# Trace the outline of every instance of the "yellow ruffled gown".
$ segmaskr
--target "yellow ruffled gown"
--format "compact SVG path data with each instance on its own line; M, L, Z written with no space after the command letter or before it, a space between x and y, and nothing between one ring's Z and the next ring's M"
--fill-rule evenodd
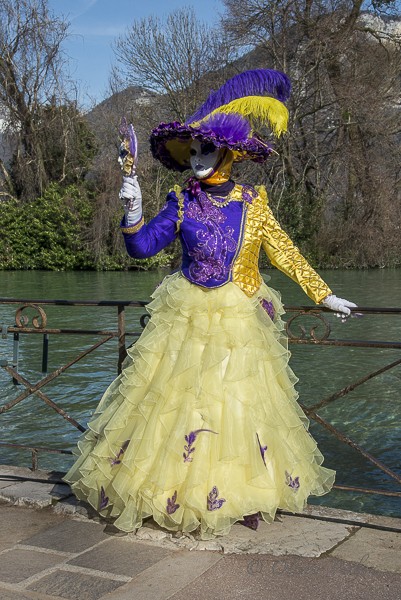
M232 281L219 288L208 289L192 284L180 272L167 277L154 293L148 308L151 318L138 341L129 349L122 373L108 388L78 446L80 455L66 476L77 498L87 501L105 517L113 518L116 527L127 532L140 527L145 518L150 517L167 530L191 532L199 528L203 539L228 533L232 523L259 512L265 521L272 522L278 508L296 512L303 509L309 495L322 495L331 490L336 472L322 466L323 457L308 430L308 420L297 403L296 378L288 365L289 354L281 316L283 309L279 295L263 283L251 294ZM330 291L293 246L264 204L270 222L268 242L265 247L274 263L286 271L285 260L303 266L288 275L299 279L302 270L302 287L324 298ZM261 189L260 198L263 206L264 197ZM240 268L236 279L241 280Z

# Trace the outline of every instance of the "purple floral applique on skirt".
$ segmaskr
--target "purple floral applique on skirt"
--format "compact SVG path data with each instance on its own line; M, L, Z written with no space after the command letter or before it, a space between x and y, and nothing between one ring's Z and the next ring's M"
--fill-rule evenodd
M214 486L211 491L208 495L207 504L207 508L209 511L213 511L221 508L222 506L226 501L224 498L218 498L219 494L218 487Z
M261 304L263 308L264 309L271 319L273 321L275 316L275 312L273 304L273 302L265 299L261 299Z
M172 497L167 499L167 503L166 510L169 515L170 515L176 512L176 511L180 506L180 505L176 503L177 497L177 491L175 491Z

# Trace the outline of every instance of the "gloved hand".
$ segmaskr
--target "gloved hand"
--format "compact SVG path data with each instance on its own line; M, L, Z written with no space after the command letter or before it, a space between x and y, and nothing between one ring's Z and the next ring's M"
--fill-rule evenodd
M128 177L123 176L123 183L118 197L122 200L125 213L125 225L128 227L135 225L142 219L142 195L137 176L133 175Z
M336 316L341 318L344 323L346 318L350 316L351 314L350 308L356 308L357 306L356 304L347 300L338 297L332 294L325 298L322 302L323 306L331 310L336 311Z

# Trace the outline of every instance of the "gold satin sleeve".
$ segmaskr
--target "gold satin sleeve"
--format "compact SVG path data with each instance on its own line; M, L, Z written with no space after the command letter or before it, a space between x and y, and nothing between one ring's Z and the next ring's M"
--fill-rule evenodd
M256 188L261 197L265 200L266 219L264 220L262 245L271 263L280 270L301 286L305 293L317 304L318 304L327 296L333 292L327 285L301 254L299 250L293 243L289 237L283 230L277 221L268 205L267 193L264 186Z
M251 204L247 205L243 213L240 236L242 239L238 252L233 264L232 275L232 280L247 296L252 297L254 293L258 290L263 280L259 272L258 263L263 231L262 227L265 216L264 205L259 195ZM242 186L237 185L232 192L233 200L242 200Z

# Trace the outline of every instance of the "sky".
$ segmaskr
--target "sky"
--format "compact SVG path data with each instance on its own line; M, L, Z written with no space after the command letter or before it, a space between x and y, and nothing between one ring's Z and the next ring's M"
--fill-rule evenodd
M222 0L56 0L48 0L49 7L56 16L63 16L70 24L70 37L64 45L64 50L70 59L70 72L81 91L80 102L84 105L89 106L99 102L108 96L107 89L111 66L114 60L112 45L116 37L124 33L133 21L151 15L162 17L177 9L187 6L193 7L198 18L205 21L218 17L223 10Z

